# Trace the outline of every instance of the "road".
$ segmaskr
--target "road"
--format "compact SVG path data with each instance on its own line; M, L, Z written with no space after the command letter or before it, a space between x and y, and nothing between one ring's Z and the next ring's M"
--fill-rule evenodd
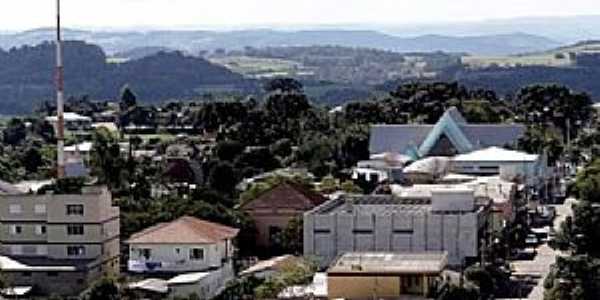
M539 278L536 285L528 295L527 299L542 300L544 291L543 283L550 270L550 266L554 263L557 256L561 255L560 251L555 251L546 244L544 243L537 248L537 256L532 260L512 261L513 273L523 276L529 276L532 278ZM553 224L555 231L558 231L562 222L564 221L566 217L572 215L572 206L577 200L570 198L560 205L553 205L556 209L556 217Z

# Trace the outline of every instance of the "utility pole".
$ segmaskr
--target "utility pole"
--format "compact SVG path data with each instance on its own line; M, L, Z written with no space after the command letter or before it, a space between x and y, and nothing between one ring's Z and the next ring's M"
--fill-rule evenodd
M57 178L59 179L65 177L64 140L65 142L64 131L64 77L63 54L63 49L61 33L60 2L60 0L56 0L57 25L56 30L56 79L57 113L57 122L56 126L57 140Z

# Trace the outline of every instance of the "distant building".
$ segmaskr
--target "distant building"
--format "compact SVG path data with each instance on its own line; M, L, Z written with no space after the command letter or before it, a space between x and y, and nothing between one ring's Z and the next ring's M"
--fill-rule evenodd
M404 297L412 299L423 299L432 298L437 292L443 280L441 275L447 265L448 261L446 253L439 252L402 253L392 252L350 252L339 257L327 270L327 290L329 299L400 299Z
M161 223L134 234L126 242L129 246L129 254L128 269L132 272L143 273L162 272L171 273L200 272L214 270L230 266L234 253L233 239L239 234L237 229L187 216L168 223Z
M290 221L296 217L302 217L303 213L325 202L326 198L319 194L299 185L290 183L282 183L265 192L256 198L242 205L240 209L245 212L254 220L257 231L257 235L256 242L258 247L267 248L276 247L280 244L279 235L287 226Z
M492 146L515 145L518 140L525 132L525 126L518 124L469 124L455 107L450 107L435 125L406 124L400 125L375 125L371 127L370 150L371 154L390 152L404 154L415 160L430 156L453 156Z
M396 182L402 180L402 168L413 158L395 153L372 154L369 160L361 161L358 162L356 167L352 171L352 179L357 180L361 179L367 182L370 182L375 184L386 181Z
M119 274L119 233L120 229L119 208L112 205L112 196L106 187L84 187L81 194L60 195L56 194L34 195L30 194L10 195L0 195L0 255L0 271L6 282L19 287L33 287L35 292L43 295L57 294L67 296L77 295L94 281L107 274Z
M74 134L81 135L87 135L93 129L92 124L92 118L85 116L72 112L65 112L64 115L65 129ZM58 120L57 116L50 116L44 119L53 125L55 132L57 129L57 124Z
M83 160L85 163L90 161L93 144L92 142L84 142L82 143L64 147L65 156L65 160Z
M478 257L480 247L487 237L488 219L490 204L488 199L475 199L473 190L464 188L449 188L431 191L422 195L395 196L381 195L345 196L327 202L304 214L304 255L316 258L322 266L329 264L338 256L348 252L406 252L447 251L449 265L460 265Z

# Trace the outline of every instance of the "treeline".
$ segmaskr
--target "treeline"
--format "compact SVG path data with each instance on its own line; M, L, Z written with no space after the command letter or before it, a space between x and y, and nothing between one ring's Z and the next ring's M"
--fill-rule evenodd
M483 69L473 70L461 68L456 70L449 70L450 72L443 75L447 78L451 78L469 87L474 88L492 89L500 94L514 94L523 86L538 84L557 84L567 86L574 90L585 92L589 94L594 98L600 97L600 86L595 79L600 77L600 64L590 64L587 59L585 63L578 63L578 67L568 67L529 66L505 67L491 67Z
M186 56L179 52L161 52L155 55L119 64L107 63L107 57L100 47L82 42L65 42L65 87L69 96L88 95L94 99L113 99L118 97L116 92L125 84L135 87L139 96L150 103L175 98L180 99L215 91L223 92L238 91L245 93L253 91L255 84L246 80L240 75L232 72L223 67L212 64L204 59ZM7 51L0 50L0 114L22 114L31 112L33 108L44 101L53 99L54 81L55 50L53 44L47 42L34 47L25 46Z
M304 47L274 47L258 48L246 47L244 51L237 51L229 53L229 55L244 55L256 57L282 59L296 61L308 67L316 68L314 79L342 83L351 83L364 85L379 84L394 78L417 78L422 77L424 73L435 72L460 64L459 56L441 52L427 53L401 53L376 49L333 46L306 46Z

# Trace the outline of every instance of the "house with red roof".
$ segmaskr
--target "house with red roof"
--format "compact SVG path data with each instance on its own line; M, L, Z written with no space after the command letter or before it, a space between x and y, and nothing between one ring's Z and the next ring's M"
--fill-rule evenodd
M234 250L233 241L240 230L234 228L188 216L184 216L171 222L158 224L134 234L126 242L129 246L129 252L128 271L141 273L156 272L175 273L211 271L219 269L231 262Z
M282 183L265 192L253 200L243 204L240 209L249 215L255 223L257 232L256 242L258 247L268 249L276 248L280 244L279 235L286 227L291 220L296 217L302 217L303 213L310 210L323 203L327 200L324 196L298 184L288 183Z

